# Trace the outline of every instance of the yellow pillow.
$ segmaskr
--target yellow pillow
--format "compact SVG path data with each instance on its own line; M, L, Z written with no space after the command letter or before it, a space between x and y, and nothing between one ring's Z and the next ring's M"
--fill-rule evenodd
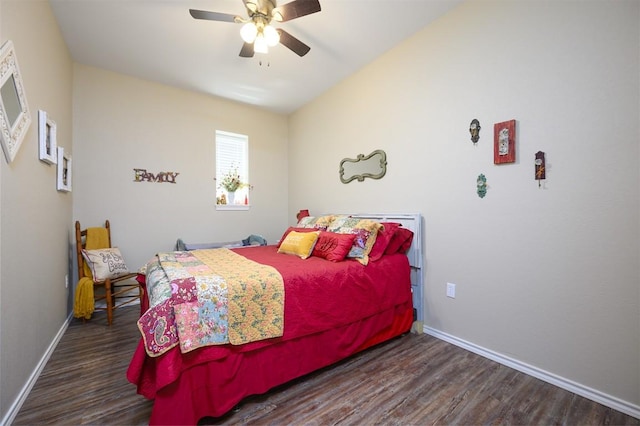
M308 258L311 254L319 236L319 231L311 232L303 232L291 231L285 238L278 249L278 253L291 254L299 256L302 260Z

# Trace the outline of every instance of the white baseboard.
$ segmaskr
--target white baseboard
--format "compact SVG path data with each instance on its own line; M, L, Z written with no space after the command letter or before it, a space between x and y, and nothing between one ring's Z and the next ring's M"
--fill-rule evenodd
M640 406L631 403L583 385L501 354L432 328L425 326L424 331L425 333L442 340L494 361L511 368L559 387L566 390L591 400L616 410L636 418L640 418Z
M64 335L72 319L72 313L70 313L36 366L34 370L4 417L0 422L1 426L12 424L14 420L36 382L58 344Z

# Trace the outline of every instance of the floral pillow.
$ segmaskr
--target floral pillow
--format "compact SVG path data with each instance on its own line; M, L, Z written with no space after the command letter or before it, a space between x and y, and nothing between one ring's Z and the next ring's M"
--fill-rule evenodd
M327 230L327 229L336 216L332 215L326 215L324 216L308 216L301 218L296 227L303 228L311 228L323 230Z
M106 280L107 278L112 279L130 273L118 248L106 248L102 249L89 250L83 249L82 254L90 269L93 277L94 282L101 282Z
M318 240L312 252L312 256L321 257L333 262L343 261L349 252L352 246L356 236L352 234L340 234L331 232L321 231L319 235Z
M298 256L302 259L306 259L310 256L317 241L320 231L308 232L301 232L291 231L285 238L278 249L278 253L290 254Z
M380 223L369 219L363 219L351 217L341 217L331 222L327 231L345 234L354 234L355 238L351 248L347 256L349 258L354 258L364 265L368 264L370 253L376 240L378 231L382 226Z

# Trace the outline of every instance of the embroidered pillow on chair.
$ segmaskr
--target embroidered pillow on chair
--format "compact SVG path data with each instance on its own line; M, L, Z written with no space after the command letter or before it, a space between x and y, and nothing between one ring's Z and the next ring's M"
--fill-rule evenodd
M88 250L83 249L82 252L84 258L91 270L94 282L102 282L108 278L112 279L129 273L128 269L119 249L117 248L107 248L103 249Z

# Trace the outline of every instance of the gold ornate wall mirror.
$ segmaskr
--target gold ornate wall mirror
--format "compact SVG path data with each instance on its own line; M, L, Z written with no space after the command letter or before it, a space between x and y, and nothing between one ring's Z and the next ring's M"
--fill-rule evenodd
M31 118L13 44L9 39L0 50L0 138L5 156L8 163L12 162L18 151L31 122Z
M346 158L341 161L339 171L341 183L346 184L356 179L361 182L366 178L376 179L380 179L385 175L387 166L386 153L381 150L374 150L372 153L366 156L364 154L360 154L354 159Z

